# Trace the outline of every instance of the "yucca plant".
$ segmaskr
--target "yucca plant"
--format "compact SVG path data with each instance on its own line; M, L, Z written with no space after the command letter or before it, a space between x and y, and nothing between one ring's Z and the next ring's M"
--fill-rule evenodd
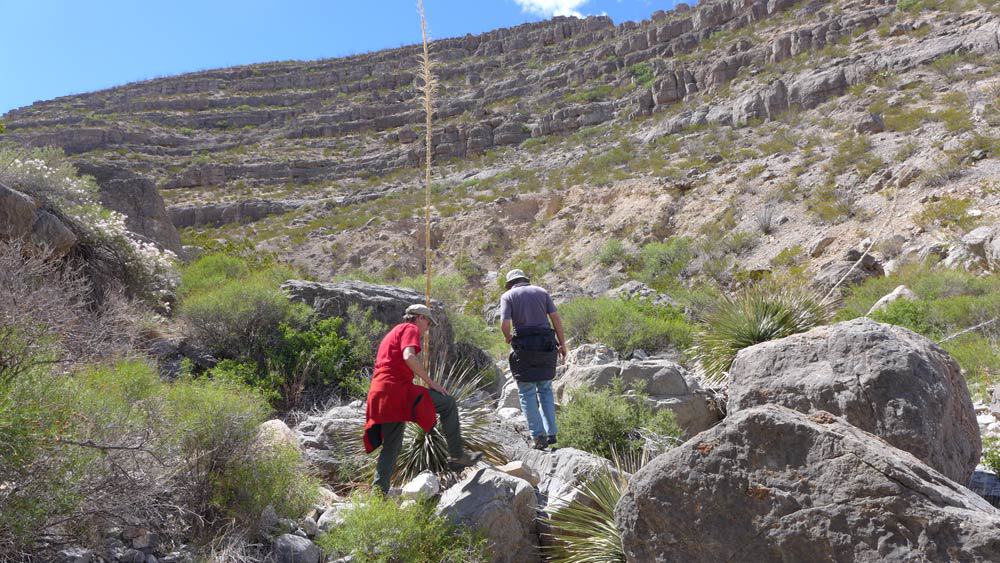
M488 437L487 430L491 423L491 403L489 394L484 392L486 372L463 363L444 366L445 362L432 362L431 373L432 379L442 384L456 400L459 408L459 418L465 449L482 452L485 460L494 464L507 463L499 445ZM426 470L439 474L449 472L447 442L437 424L428 434L415 424L407 424L403 446L400 452L392 480L393 484L402 484ZM345 446L345 454L352 458L359 457L366 460L361 469L361 479L370 480L373 475L378 451L370 455L365 455L362 442L363 424L341 427L337 431L338 442Z
M621 535L614 518L614 510L625 490L632 475L650 459L641 451L633 451L623 455L612 452L612 467L604 467L583 485L578 487L569 496L570 500L545 520L551 530L548 534L554 540L545 549L548 560L557 563L616 563L625 561Z
M733 296L723 296L705 317L703 327L696 336L692 354L700 366L707 381L720 384L727 375L738 352L749 346L803 332L822 324L827 321L831 313L829 304L810 289L771 282L765 282L744 289Z

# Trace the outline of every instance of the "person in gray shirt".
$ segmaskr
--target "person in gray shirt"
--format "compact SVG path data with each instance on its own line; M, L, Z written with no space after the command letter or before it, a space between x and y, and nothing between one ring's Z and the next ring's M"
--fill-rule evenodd
M517 383L521 408L533 437L535 449L543 450L557 441L557 431L554 400L551 383L555 375L557 361L565 358L567 352L562 324L554 303L547 291L540 287L533 285L521 269L510 270L506 277L506 291L501 297L500 306L501 329L512 350L509 356L511 371Z

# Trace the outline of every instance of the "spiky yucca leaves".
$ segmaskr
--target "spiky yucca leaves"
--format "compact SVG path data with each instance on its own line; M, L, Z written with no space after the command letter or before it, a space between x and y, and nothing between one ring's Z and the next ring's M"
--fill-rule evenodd
M496 464L507 463L500 446L489 438L487 431L491 421L490 395L484 391L486 373L466 364L454 364L444 368L445 361L432 362L431 378L443 385L455 399L459 409L459 418L465 449L482 452L486 461ZM426 469L438 474L449 472L446 439L437 424L430 433L425 433L416 424L408 424L392 480L393 484L402 484ZM358 472L358 479L369 481L373 478L378 451L370 455L365 455L362 438L364 421L357 425L341 427L336 430L337 442L343 446L341 451L347 458L365 460Z
M507 463L499 446L488 438L486 431L491 422L490 417L492 410L488 402L488 395L483 393L485 373L464 364L454 364L431 375L433 379L441 384L455 399L459 407L459 418L464 446L467 450L482 452L485 460L495 464ZM403 446L397 461L393 482L406 482L426 470L439 474L449 472L447 442L438 424L427 434L417 425L408 423Z
M571 494L571 500L552 514L546 521L551 529L550 535L554 541L545 548L550 561L558 563L616 563L625 561L621 535L614 518L614 510L625 490L632 474L644 465L650 459L640 451L634 451L624 455L612 454L613 468L604 468Z
M831 313L830 307L824 300L807 288L772 282L765 282L743 289L734 296L723 296L706 318L702 329L696 336L693 354L708 381L714 383L721 383L726 377L738 352L749 346L803 332L822 324L827 321Z

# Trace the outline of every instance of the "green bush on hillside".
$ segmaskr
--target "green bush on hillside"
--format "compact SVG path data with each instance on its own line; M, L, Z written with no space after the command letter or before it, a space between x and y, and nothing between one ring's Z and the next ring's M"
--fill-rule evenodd
M354 495L351 508L343 514L343 523L318 539L318 543L327 553L349 555L359 563L387 563L399 561L458 563L489 561L490 557L485 539L466 528L453 524L443 516L437 515L431 505L419 502L405 506L398 505L396 501L378 494Z
M691 239L684 237L676 237L663 242L655 242L644 245L639 252L637 279L658 290L663 291L678 286L684 271L694 256L694 251Z
M664 351L672 348L684 349L691 344L693 329L680 310L670 307L660 307L640 299L618 299L601 297L575 299L561 305L559 310L565 329L567 339L571 339L576 344L599 342L606 344L622 354L628 354L637 348L649 352Z
M633 390L631 397L626 396L625 384L618 377L610 387L596 391L584 388L570 389L569 399L557 413L560 446L576 448L611 459L614 454L631 455L642 449L645 442L642 432L679 439L682 432L672 411L664 410L655 413L647 403L642 389Z
M182 379L173 383L162 382L153 367L143 361L123 361L111 365L90 367L69 375L32 370L0 384L0 452L4 461L4 477L19 485L0 496L0 559L7 549L29 550L38 536L60 531L58 522L75 521L72 533L85 535L109 513L123 519L137 519L168 530L178 525L213 526L235 519L242 526L253 525L266 505L271 505L284 517L299 517L316 501L317 481L310 476L298 452L257 444L257 427L269 417L270 407L254 389L232 382Z

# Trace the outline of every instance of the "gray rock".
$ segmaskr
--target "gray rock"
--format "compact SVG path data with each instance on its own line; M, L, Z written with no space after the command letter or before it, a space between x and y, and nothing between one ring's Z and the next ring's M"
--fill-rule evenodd
M56 554L54 563L91 563L94 559L94 554L91 550L78 547L72 547L70 548L62 549Z
M525 451L520 459L525 467L540 478L537 488L544 505L543 509L550 513L557 507L565 505L572 496L575 489L583 484L601 470L613 469L611 462L605 458L574 448L559 448L549 453L533 449Z
M1000 507L1000 480L992 471L975 470L967 486L972 491L984 498L994 507Z
M814 284L823 289L832 289L837 283L841 283L841 288L859 284L870 278L877 277L883 277L885 273L882 264L877 259L867 254L861 262L857 264L857 257L853 260L849 259L834 260L823 265L813 280Z
M808 252L811 257L815 258L820 256L830 244L836 241L836 236L825 236L817 239L811 243Z
M277 538L274 544L272 553L275 563L320 563L322 556L322 552L319 547L306 538L291 534L284 534Z
M967 483L981 455L980 435L968 389L958 364L943 350L931 341L906 329L862 318L814 329L804 333L746 348L738 353L730 372L728 413L734 413L763 404L779 404L807 413L819 410L828 411L910 453L958 483Z
M480 531L493 546L491 561L495 563L539 562L536 514L537 503L534 489L527 481L490 468L482 468L447 490L442 495L437 508L438 512L457 524L467 526Z
M0 239L17 239L27 236L31 231L36 219L36 210L37 206L31 197L19 191L0 186Z
M440 479L430 471L424 471L402 487L401 494L404 498L419 499L427 499L435 496L440 492L441 486Z
M569 366L578 365L599 365L608 364L617 361L617 354L611 348L603 344L597 343L595 344L583 344L573 349L568 352L565 365Z
M359 459L351 459L349 453L354 449L341 442L341 431L345 428L355 428L359 431L363 428L365 417L364 404L353 406L343 406L331 408L319 416L311 416L298 424L294 430L308 460L319 470L330 477L336 477L343 466L350 466L363 460Z
M36 211L36 219L31 232L31 240L34 245L48 250L50 258L58 259L66 255L77 241L76 235L61 221L51 213L40 209Z
M660 293L639 281L631 280L616 288L609 290L606 294L612 297L625 298L633 298L644 299L655 305L662 306L675 306L678 304L674 300L667 295Z
M175 227L180 228L199 226L219 226L230 223L246 224L257 221L272 215L285 213L302 207L303 203L298 201L247 200L245 201L200 205L173 206L167 209L168 216Z
M157 243L164 248L178 254L182 252L179 234L167 214L163 199L153 181L123 168L80 160L74 163L80 174L93 176L98 185L101 204L107 208L125 215L128 229Z
M866 134L879 133L885 131L885 124L882 115L874 113L868 113L855 124L854 128L857 133L868 133Z
M907 454L823 411L807 415L774 404L732 413L723 423L654 459L634 476L615 512L628 561L677 561L694 562L727 561L992 561L1000 559L1000 514L981 498Z
M349 306L358 305L361 310L371 312L373 319L381 322L390 327L400 323L406 308L412 304L425 302L424 295L413 290L397 287L372 284L356 281L333 283L312 282L303 280L289 280L282 285L282 289L287 293L293 301L305 303L311 307L323 318L336 317L347 317ZM451 352L453 345L453 332L443 303L432 299L432 310L439 325L431 328L430 345L430 353L435 356L443 351Z
M317 526L320 532L327 532L340 525L344 522L344 512L349 509L349 505L345 504L334 504L326 509L320 516L317 522Z
M995 227L984 226L974 229L961 238L961 242L967 247L969 251L983 259L986 259L986 247L996 235Z
M888 307L890 303L899 300L919 300L918 296L910 290L905 285L901 285L897 287L890 293L879 299L871 308L866 315L871 315L875 312L883 310Z

